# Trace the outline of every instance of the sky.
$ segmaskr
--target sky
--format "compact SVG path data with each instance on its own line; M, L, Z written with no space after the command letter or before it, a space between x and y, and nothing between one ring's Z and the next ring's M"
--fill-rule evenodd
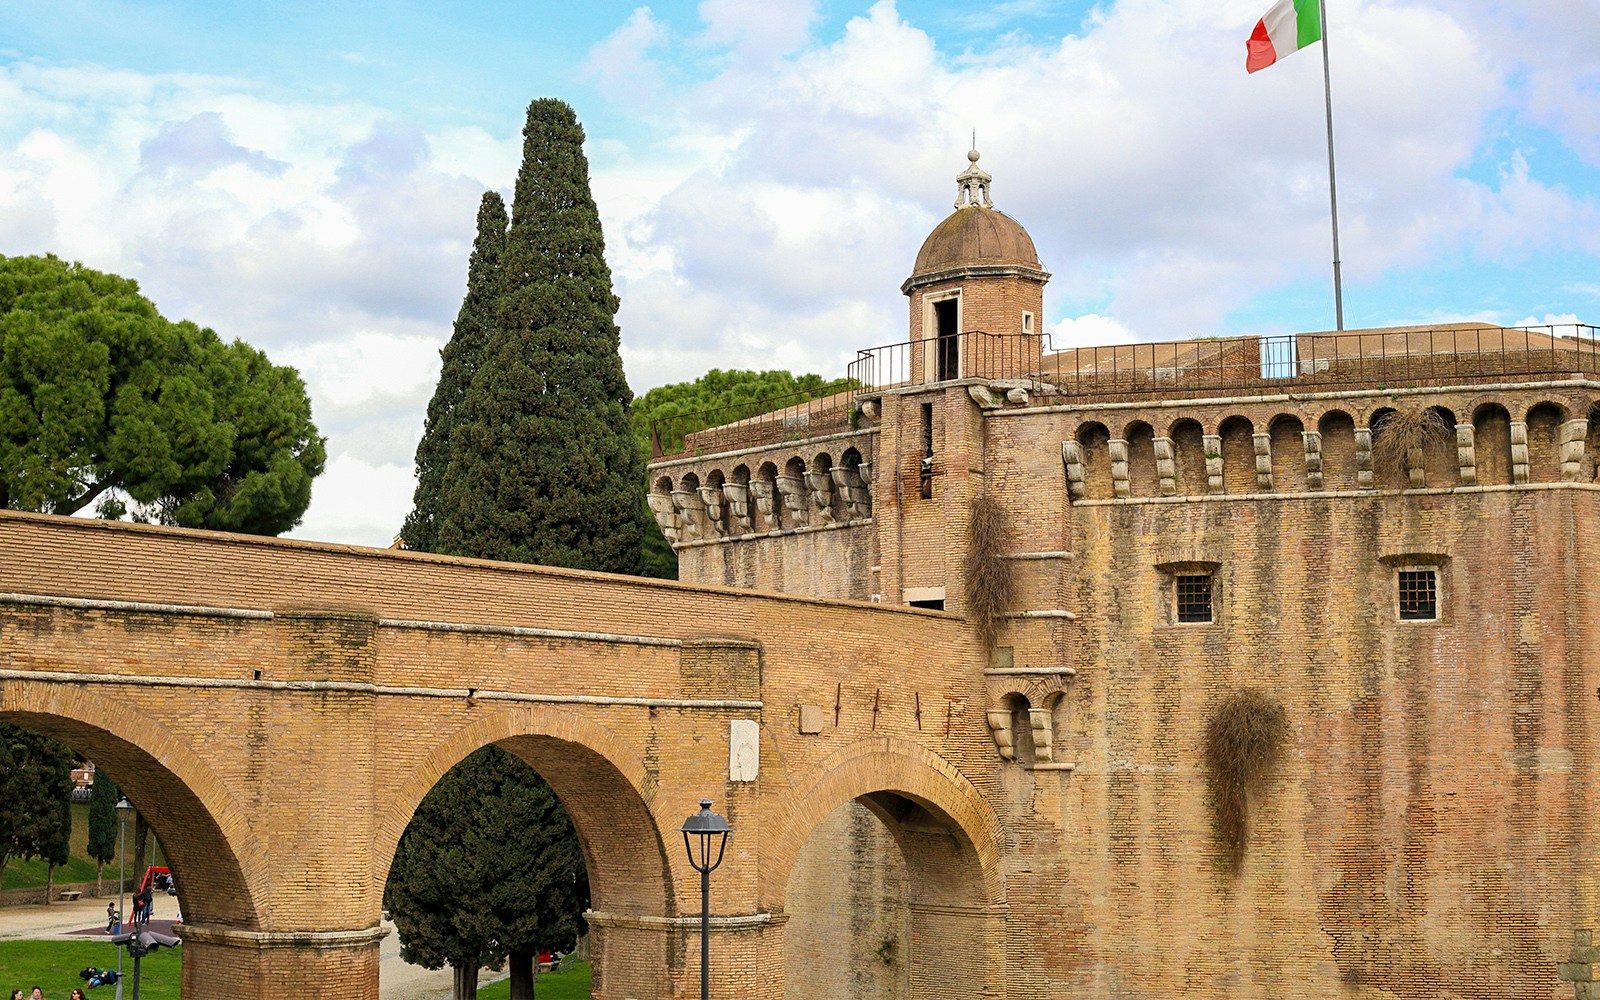
M711 0L651 3L425 0L403 3L0 0L0 255L52 254L136 279L162 312L246 341L303 373L330 457L296 537L386 546L411 506L414 451L464 285L478 199L490 188L511 196L528 101L553 96L572 104L587 132L586 149L618 296L624 365L635 393L719 368L785 368L839 378L856 351L908 337L903 282L927 233L950 211L974 132L997 206L1027 227L1049 272L1045 322L1054 346L1322 330L1335 326L1321 48L1308 48L1255 75L1244 73L1245 41L1271 0L1008 0L979 4L937 0ZM1600 0L1327 0L1346 328L1473 319L1509 324L1600 321Z

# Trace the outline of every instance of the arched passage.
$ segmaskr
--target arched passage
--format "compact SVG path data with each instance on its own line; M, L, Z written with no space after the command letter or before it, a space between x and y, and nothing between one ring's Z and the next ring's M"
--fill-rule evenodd
M785 933L786 996L840 995L920 999L988 996L1004 982L1003 889L998 867L999 823L976 789L949 764L920 747L890 738L848 748L816 768L821 777L794 797L796 805L763 863L762 899L790 914ZM837 887L821 897L832 908L821 920L808 910L819 903L818 885ZM858 852L874 866L867 880L853 872ZM837 961L819 964L812 959L827 951ZM798 909L789 912L791 893Z
M423 797L443 775L477 749L493 743L526 761L548 784L569 814L583 849L591 893L591 953L594 997L666 996L670 994L669 976L683 956L672 956L669 939L656 924L677 914L677 905L663 843L645 791L650 784L642 762L604 728L569 711L543 704L510 708L454 732L436 747L393 793L378 831L373 858L375 887L380 894L400 838Z
M126 703L103 697L77 686L12 681L0 688L0 720L52 737L92 761L115 780L155 833L177 875L181 908L189 924L251 930L263 926L259 887L252 885L247 870L262 878L261 866L248 863L260 854L260 847L239 806L208 766L164 726L140 714Z

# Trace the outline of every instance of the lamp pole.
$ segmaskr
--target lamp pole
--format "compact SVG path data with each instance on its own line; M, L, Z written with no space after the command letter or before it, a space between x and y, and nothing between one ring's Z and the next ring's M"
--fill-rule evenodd
M127 815L134 807L124 794L116 804L119 824L119 894L117 918L117 928L120 935L123 930L125 879L125 828ZM122 959L123 949L119 946L117 954L117 967L116 1000L122 1000L123 995L122 976Z
M732 828L724 818L711 812L711 799L701 799L699 812L688 817L681 828L691 866L701 874L702 891L701 938L701 1000L709 1000L709 897L710 873L721 864L728 834ZM716 842L715 860L711 859L712 841Z

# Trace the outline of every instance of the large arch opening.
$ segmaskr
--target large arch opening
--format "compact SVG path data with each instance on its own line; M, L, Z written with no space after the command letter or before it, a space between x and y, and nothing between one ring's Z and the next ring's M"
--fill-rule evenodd
M657 924L676 915L676 903L664 846L644 793L647 784L641 763L631 758L604 729L553 707L534 706L485 719L453 735L433 751L427 762L400 790L379 831L374 876L380 890L388 878L402 836L425 797L456 765L470 766L475 752L492 744L530 767L554 794L571 822L588 887L588 904L576 929L584 936L582 952L592 968L592 997L669 996L671 976L683 960ZM534 949L566 947L570 941L533 941Z
M1004 944L1000 914L1001 881L995 866L997 823L975 791L948 770L935 772L923 751L902 754L891 747L843 757L824 766L828 775L807 794L775 849L772 872L782 880L765 891L781 890L784 925L784 993L787 1000L814 1000L842 996L871 1000L939 1000L987 997L1003 983Z

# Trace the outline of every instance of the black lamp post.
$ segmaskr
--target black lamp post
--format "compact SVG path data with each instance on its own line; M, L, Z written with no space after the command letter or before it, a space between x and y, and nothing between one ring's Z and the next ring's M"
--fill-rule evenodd
M124 915L126 911L124 907L125 879L125 829L127 816L135 808L124 794L116 804L119 826L119 895L117 921L117 929L120 935L124 930ZM123 949L119 945L117 971L116 1000L122 1000L123 990L121 978Z
M702 907L701 924L702 952L701 999L709 1000L709 897L710 873L720 865L731 826L724 818L711 812L711 800L705 799L700 802L700 811L687 818L681 829L691 866L702 875ZM712 859L713 843L715 848L715 860Z

